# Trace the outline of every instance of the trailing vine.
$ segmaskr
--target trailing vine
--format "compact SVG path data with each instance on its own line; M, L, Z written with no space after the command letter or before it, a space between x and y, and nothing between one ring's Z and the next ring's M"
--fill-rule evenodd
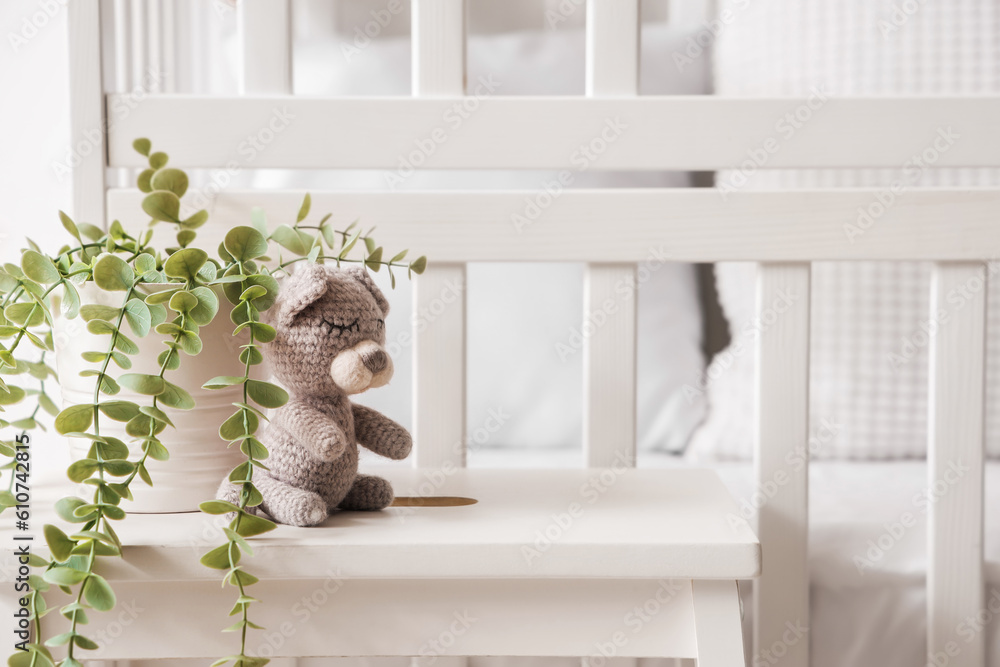
M219 437L240 449L246 459L230 472L229 480L241 487L238 504L209 499L200 506L205 513L232 515L223 543L202 556L204 565L224 571L223 584L235 587L237 596L230 614L240 618L224 630L240 633L239 652L214 662L247 667L265 665L269 660L247 655L248 631L261 628L249 619L250 606L258 601L245 590L259 580L245 568L245 558L254 555L249 538L275 529L274 523L251 512L263 499L254 482L254 470L266 469L267 447L255 436L267 409L281 407L289 397L282 388L256 377L253 369L263 361L261 346L273 340L276 331L260 318L276 299L279 278L297 262L360 262L374 272L386 267L395 286L394 269L420 274L427 264L424 257L405 263L405 250L384 261L382 248L355 224L335 230L328 214L316 224L306 225L312 202L307 193L294 223L277 225L270 231L262 210L254 209L250 225L231 228L214 257L192 244L209 215L203 209L183 218L181 201L189 186L186 172L169 167L166 153L152 152L149 140L139 139L133 144L150 166L137 177L144 211L149 217L148 228L132 236L115 220L106 231L60 214L61 223L75 241L50 257L29 240L19 265L5 264L0 270L0 411L34 400L29 416L8 420L0 415L0 428L25 431L44 427L38 417L41 410L53 415L55 428L62 435L90 442L87 454L67 468L68 479L90 489L88 497L68 496L55 503L56 514L73 529L44 525L50 558L32 554L26 601L35 638L8 659L13 667L79 667L82 651L97 650L98 644L84 632L90 610L107 611L117 604L113 589L98 572L101 559L121 556L122 543L112 524L127 518L122 502L131 500L134 479L153 485L146 462L170 459L160 434L174 424L163 408L189 409L195 406L188 389L170 381L169 373L181 367L183 357L199 355L203 346L200 331L220 313L220 292L229 303L234 336L246 336L239 353L243 375L217 377L205 384L209 390L240 386L242 400L234 403L234 413L219 426ZM79 373L94 380L92 401L58 408L45 391L45 381L56 375L44 356L58 347L53 327L54 293L58 289L60 314L68 320L82 319L90 333L107 339L103 349L83 352L83 359L94 366ZM73 597L58 610L67 619L69 630L43 640L40 619L50 612L43 595L55 585ZM164 339L156 374L129 372L140 347L130 336L143 339L153 331ZM9 489L0 492L0 510L18 505L15 482L18 437L0 441L0 472L11 470ZM154 224L174 225L176 245L160 251L152 244ZM90 303L80 290L85 285L120 295L114 306ZM102 430L108 421L123 423L129 443ZM116 398L123 386L142 398L134 401ZM37 388L13 381L26 374L37 382ZM64 646L66 655L57 662L50 649ZM26 340L35 351L35 358L24 352ZM267 256L276 246L278 259Z

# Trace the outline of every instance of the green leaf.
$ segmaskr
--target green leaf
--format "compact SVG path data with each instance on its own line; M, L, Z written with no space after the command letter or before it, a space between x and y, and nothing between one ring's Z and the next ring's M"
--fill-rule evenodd
M152 176L155 174L155 170L151 169L144 169L137 177L136 183L139 190L144 193L151 193L153 190L151 183Z
M96 242L100 240L104 235L103 230L89 223L78 223L78 228L83 235L91 241Z
M97 470L99 465L95 459L85 458L73 462L67 469L67 475L70 480L79 483L90 477Z
M176 370L180 365L180 354L174 349L168 349L160 353L157 358L157 364L168 370Z
M408 250L404 249L396 255L391 258L389 263L395 263L400 261L406 257Z
M142 413L157 421L170 426L174 426L167 414L158 408L151 406L142 406L138 408Z
M226 513L239 511L239 507L230 502L219 500L211 500L200 503L199 507L203 512L212 515L221 515Z
M94 514L89 514L80 518L75 514L75 510L80 507L86 505L86 501L74 496L70 496L61 499L55 503L55 509L60 518L68 522L75 523L83 523L93 518Z
M239 358L241 364L257 365L263 363L263 355L256 346L245 346L241 352Z
M213 320L218 311L219 305L219 299L213 290L204 286L199 286L190 291L197 299L197 304L191 308L188 314L194 322L200 326L206 326Z
M169 302L169 307L179 313L186 313L198 304L198 299L194 294L186 290L179 290L172 295Z
M383 248L379 247L369 254L365 261L365 265L370 269L376 272L380 270L383 252Z
M176 288L159 289L150 293L144 300L146 304L151 306L168 302L172 296L174 292L181 288Z
M155 396L164 393L167 383L161 377L152 375L133 373L122 374L117 381L122 385L140 394Z
M175 193L168 191L155 191L143 198L142 208L153 220L179 223L180 205L180 201Z
M134 261L134 265L137 272L143 274L156 270L156 262L154 257L150 254L146 253L141 253Z
M166 153L160 152L155 152L149 156L149 163L152 168L156 169L160 169L166 165L169 159Z
M46 570L42 576L47 583L63 586L72 586L82 581L87 577L86 573L69 567L62 566Z
M116 255L104 254L99 257L94 265L93 272L94 282L102 289L108 291L127 291L133 286L135 277L132 269L126 262Z
M269 452L265 445L255 438L245 438L240 445L241 451L246 455L256 460L263 460L269 458Z
M93 420L93 405L72 405L61 411L55 420L55 428L60 434L64 434L72 432L81 432L89 428Z
M234 304L239 303L239 299L247 287L258 285L263 287L268 291L266 296L257 297L254 301L254 305L258 311L265 311L272 306L279 292L279 286L277 280L272 276L264 274L253 275L247 276L242 285L231 283L224 285L224 290L229 301Z
M142 443L143 451L148 453L149 457L159 461L164 461L169 460L169 450L166 449L159 440L146 438ZM140 469L140 474L142 473L142 469Z
M82 635L77 634L73 639L74 644L80 648L87 650L96 650L100 647L96 642Z
M125 306L125 318L135 335L139 337L144 337L150 332L152 318L149 307L141 299L135 298L131 298Z
M81 306L81 301L79 293L76 287L71 283L67 281L63 283L63 297L61 305L61 310L68 320L76 318L79 313Z
M180 222L185 231L190 231L198 228L205 224L209 218L209 213L205 210L200 210Z
M116 598L112 589L106 580L98 574L91 574L85 585L84 594L87 601L93 608L99 611L109 611L116 605Z
M297 222L302 222L308 215L310 211L311 205L311 195L307 192L299 211L297 218Z
M198 272L208 259L208 255L205 251L195 248L184 248L176 252L167 259L164 265L164 270L167 275L173 277L188 280L193 280Z
M21 266L22 270L27 277L39 283L46 284L54 283L60 280L60 274L58 270L51 260L40 253L33 250L27 250L22 254L21 261Z
M242 513L239 517L239 525L235 529L237 533L244 537L250 537L268 532L276 528L276 523L258 516Z
M206 566L215 569L225 570L229 569L231 565L239 562L240 558L240 552L238 549L231 547L231 543L227 543L215 548L203 555L199 562ZM232 555L232 564L230 562L230 555Z
M183 351L190 356L194 356L199 355L203 347L203 343L198 335L187 331L184 331L180 336L177 341Z
M234 440L247 433L255 433L259 425L259 419L256 414L248 410L241 409L236 412L221 425L219 429L219 434L222 439L228 441ZM244 423L244 418L246 421L246 426Z
M258 404L266 408L278 408L286 404L289 398L287 391L276 385L263 381L251 379L247 381L247 391L249 396Z
M107 321L115 321L120 313L119 309L103 305L88 304L82 306L80 310L80 314L85 321L89 321L97 319Z
M44 320L44 316L42 312L42 308L35 303L25 302L11 304L5 308L3 313L10 321L23 326L32 327L41 325Z
M99 404L99 410L109 418L121 422L127 422L139 414L140 408L137 404L127 401L107 401Z
M159 401L165 405L176 409L187 410L191 409L195 407L195 401L187 391L180 387L169 382L165 382L165 388L163 392L159 397Z
M118 333L117 327L113 324L105 320L96 319L89 321L86 328L89 332L98 335L109 335Z
M268 253L268 244L265 237L266 229L262 230L253 227L237 226L230 230L226 235L224 242L225 249L236 261L246 261L254 259Z
M188 229L184 229L179 231L177 235L177 240L178 244L182 247L187 247L195 239L197 235L195 231Z
M158 191L163 190L170 191L178 197L183 197L188 188L188 178L185 172L181 170L173 168L156 170L150 182L153 189Z
M260 285L252 285L242 292L239 298L240 301L249 301L267 295L267 289Z
M147 138L139 138L133 141L133 148L139 153L144 156L149 156L149 152L151 149L151 141Z
M425 256L421 256L409 264L409 270L418 275L422 274L426 268L427 260Z
M60 210L59 215L62 225L66 231L80 242L83 243L79 230L76 225L66 213Z
M347 239L343 247L338 255L338 259L343 259L348 256L348 255L355 245L360 237L361 233L361 229L358 229Z
M69 558L76 543L67 536L62 530L55 526L48 524L44 526L43 532L47 543L52 554L57 561L64 562Z
M242 376L218 376L204 383L203 388L208 389L218 389L239 384L243 384L246 378Z
M287 225L279 225L271 234L271 238L284 247L297 255L305 255L309 250L309 246L304 242L302 237L298 231Z
M25 395L25 391L19 387L12 385L8 385L5 387L0 387L0 405L12 405L17 403L24 399Z

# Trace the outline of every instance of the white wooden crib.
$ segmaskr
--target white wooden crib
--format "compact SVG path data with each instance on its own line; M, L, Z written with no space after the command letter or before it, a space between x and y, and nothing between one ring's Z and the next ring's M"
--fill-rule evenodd
M410 247L429 256L432 265L415 283L415 308L432 307L449 284L463 295L414 336L414 470L390 472L400 494L430 482L435 495L470 496L477 505L366 517L307 531L284 528L260 540L255 565L271 656L449 656L524 655L605 658L678 657L713 667L744 663L737 580L755 578L753 655L775 657L788 667L808 665L809 634L788 641L788 625L809 626L807 471L790 466L787 457L807 447L810 262L821 260L934 260L933 309L979 279L985 262L1000 253L1000 191L907 191L861 238L851 240L844 230L880 193L868 190L720 193L711 189L564 190L527 226L511 220L537 192L313 192L314 207L375 224L386 247ZM1000 99L831 99L788 140L770 144L777 120L808 105L808 100L638 97L638 0L587 0L587 96L579 98L485 98L421 166L439 169L575 169L574 154L588 144L606 170L711 170L732 168L764 149L765 168L896 167L945 127L962 137L934 166L1000 166ZM243 45L242 96L225 98L155 94L120 116L74 172L74 218L89 221L127 220L138 208L139 192L106 187L106 167L140 167L131 140L148 135L184 168L225 168L239 142L264 128L277 109L292 118L247 168L394 169L466 94L464 0L413 0L413 98L311 99L292 97L289 0L241 0L238 7ZM760 485L777 489L762 502L754 530L731 520L736 507L711 471L626 471L635 461L636 297L615 292L653 252L682 262L760 261L756 298L764 326L758 340L756 467ZM585 469L564 471L464 471L465 440L465 266L480 261L588 262L583 316L617 304L607 323L585 339ZM985 289L977 288L931 342L930 482L959 459L973 470L932 508L928 589L928 652L943 653L957 624L983 607L982 540ZM122 600L133 599L147 611L99 655L107 660L226 655L232 637L216 633L226 604L212 573L199 566L189 533L200 517L130 519L124 560L107 573ZM73 145L89 140L124 100L103 77L101 17L97 0L69 2ZM256 204L272 212L295 210L302 193L221 191L201 240L213 249L229 224L242 224ZM652 599L663 607L639 633L619 642L623 613ZM294 601L323 590L331 601L286 630ZM982 634L947 663L964 667L985 665ZM607 487L577 515L571 509L586 484ZM779 294L795 296L785 313L771 309ZM426 653L423 649L444 631L456 636ZM152 631L168 621L185 641ZM169 21L152 2L147 21ZM131 67L127 53L117 49L118 69ZM466 611L477 620L463 625L456 618ZM182 601L194 594L201 602L193 609ZM537 560L525 556L525 548L543 552ZM535 531L554 533L539 544Z

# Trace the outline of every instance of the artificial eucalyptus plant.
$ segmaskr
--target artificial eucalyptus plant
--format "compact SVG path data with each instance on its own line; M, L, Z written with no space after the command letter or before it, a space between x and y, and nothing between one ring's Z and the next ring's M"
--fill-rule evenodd
M203 349L199 331L220 313L219 289L230 303L234 334L248 333L238 352L244 374L211 379L204 388L242 387L242 394L231 416L218 426L220 437L241 450L246 457L228 477L242 488L238 505L208 498L200 507L208 514L232 514L223 543L202 556L202 564L222 571L223 584L233 586L237 598L230 614L238 620L225 630L240 633L239 652L216 661L213 665L259 666L269 660L246 655L248 630L259 628L248 616L255 599L246 592L258 579L246 569L243 556L253 556L248 538L272 530L276 524L246 511L263 500L253 481L255 469L266 469L267 447L255 436L266 409L280 407L289 398L283 388L251 377L251 368L264 360L260 348L275 337L275 330L259 318L275 301L279 279L294 262L360 262L374 272L386 267L395 286L394 269L421 274L427 262L424 256L407 263L405 250L385 261L382 247L353 223L345 229L335 229L328 214L316 224L306 224L312 201L307 193L294 223L269 230L262 210L254 209L250 225L230 228L215 257L192 244L209 214L203 209L183 219L181 203L189 184L186 172L169 166L166 153L152 152L149 139L137 139L133 147L148 159L149 167L137 177L149 226L133 236L116 220L106 230L59 215L72 240L53 257L29 240L18 265L5 263L0 270L0 425L20 432L44 427L39 418L40 409L52 414L58 433L91 442L87 456L72 463L66 472L71 481L92 487L90 498L70 496L56 502L56 514L75 528L68 533L55 525L43 526L52 560L32 554L27 597L35 639L10 656L9 665L80 667L81 651L99 648L84 632L89 610L108 611L117 603L112 587L95 569L102 558L120 557L122 544L113 526L127 517L122 505L131 499L134 480L153 485L146 462L170 457L159 435L174 424L162 408L189 409L195 406L189 389L171 381L171 372ZM53 291L61 289L58 305L66 319L82 318L91 333L107 337L103 349L83 352L84 360L94 365L80 374L93 378L92 401L58 408L46 391L46 382L58 377L46 358L53 350ZM165 337L156 374L109 372L111 365L128 372L139 347L132 337L143 338L153 332ZM44 639L40 619L50 611L43 594L55 585L73 598L58 610L69 622L69 631ZM18 437L0 441L1 470L11 472L7 491L0 491L0 508L17 507ZM83 303L78 287L86 283L118 295L117 306ZM155 248L152 226L162 222L176 227L176 245ZM106 419L124 423L130 443L101 432ZM145 398L137 402L115 398L123 386ZM66 656L57 662L48 647L66 646ZM6 418L11 407L27 405L20 417Z

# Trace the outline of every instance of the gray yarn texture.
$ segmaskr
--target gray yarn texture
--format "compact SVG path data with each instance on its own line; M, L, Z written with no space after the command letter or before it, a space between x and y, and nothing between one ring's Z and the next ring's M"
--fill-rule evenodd
M275 376L291 394L288 403L274 412L259 438L271 452L265 463L270 470L255 469L254 482L264 498L262 504L247 511L268 516L279 523L297 526L319 525L334 509L370 511L386 508L395 498L389 482L377 476L358 474L359 445L393 460L403 459L411 452L412 440L405 428L373 409L352 403L346 390L339 385L331 371L338 356L339 377L350 377L352 393L363 387L385 384L391 374L391 363L385 350L385 317L389 309L388 302L364 268L340 269L307 263L285 281L274 305L263 316L278 331L275 340L261 347ZM219 488L218 498L239 504L239 487L225 480Z

